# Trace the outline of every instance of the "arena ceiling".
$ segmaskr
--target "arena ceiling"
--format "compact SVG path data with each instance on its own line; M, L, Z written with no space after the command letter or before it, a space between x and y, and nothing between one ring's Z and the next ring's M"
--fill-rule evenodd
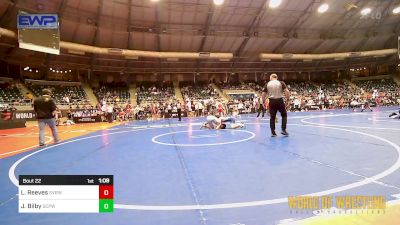
M228 52L234 54L234 59L227 62L216 60L153 59L149 58L127 59L117 56L93 55L75 55L63 50L60 56L42 54L16 48L17 43L4 37L0 38L0 55L4 61L24 63L39 63L45 65L64 65L75 68L111 71L141 72L149 71L171 72L188 71L194 72L211 71L235 72L248 71L279 70L329 68L341 68L361 64L381 63L398 60L398 57L369 58L336 61L332 60L306 62L302 61L277 61L261 62L258 57L259 53L317 53L350 52L391 48L397 48L397 37L400 33L400 14L392 14L393 8L400 5L400 0L283 0L278 8L272 9L268 7L268 0L226 0L222 6L215 6L212 0L160 0L156 3L149 0L0 0L0 25L4 28L16 30L16 16L19 11L34 13L58 13L61 21L61 40L102 47L152 51L201 52ZM320 14L316 10L322 3L327 3L331 6L326 13ZM367 16L361 16L360 10L369 6L373 11Z

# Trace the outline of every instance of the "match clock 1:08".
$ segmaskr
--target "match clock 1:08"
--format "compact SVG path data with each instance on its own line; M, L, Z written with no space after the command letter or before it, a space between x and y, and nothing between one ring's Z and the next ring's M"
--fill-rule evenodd
M108 178L98 178L98 182L101 184L109 184L110 183L110 179Z

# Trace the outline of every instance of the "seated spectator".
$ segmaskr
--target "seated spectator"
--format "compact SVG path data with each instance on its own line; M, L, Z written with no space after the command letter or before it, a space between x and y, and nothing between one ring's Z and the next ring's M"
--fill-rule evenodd
M45 88L52 91L52 96L55 101L57 105L68 105L72 103L75 104L83 104L87 101L87 97L85 92L81 86L81 85L74 83L62 83L51 81L28 81L24 84L28 87L27 88L31 90L34 95L40 96L40 91Z
M26 99L30 101L34 100L33 99L33 97L32 93L28 92L27 92L25 96Z

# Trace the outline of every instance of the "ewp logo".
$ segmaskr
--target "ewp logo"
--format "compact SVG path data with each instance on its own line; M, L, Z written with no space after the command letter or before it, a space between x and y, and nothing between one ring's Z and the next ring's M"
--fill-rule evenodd
M58 15L56 14L20 14L18 15L17 28L20 29L58 29Z

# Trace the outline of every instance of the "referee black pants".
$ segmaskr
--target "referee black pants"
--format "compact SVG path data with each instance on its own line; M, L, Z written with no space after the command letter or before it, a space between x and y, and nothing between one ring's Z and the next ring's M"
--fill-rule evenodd
M178 116L180 122L181 120L181 109L177 109L177 112Z
M282 98L278 98L280 99L269 99L269 103L270 121L270 125L271 131L275 131L275 125L276 115L278 111L279 111L282 117L282 130L286 130L287 120L287 113L285 104Z

